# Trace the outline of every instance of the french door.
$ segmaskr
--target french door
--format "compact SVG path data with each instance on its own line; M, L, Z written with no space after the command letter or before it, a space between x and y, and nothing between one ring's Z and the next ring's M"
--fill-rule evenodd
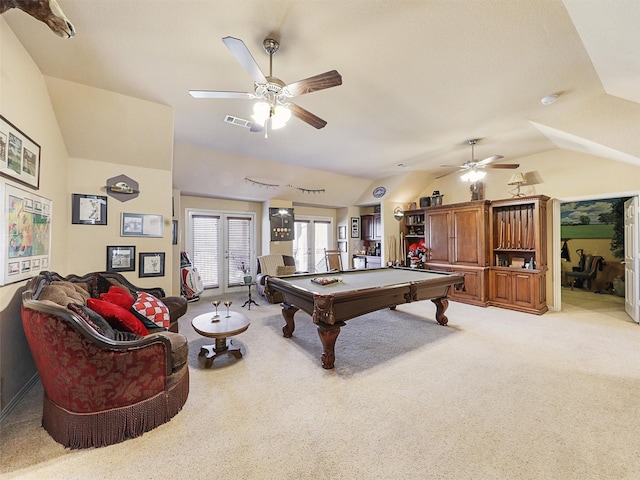
M241 290L244 286L245 271L254 276L256 259L255 250L255 217L254 213L222 212L205 210L187 209L186 214L186 248L191 258L193 265L197 270L203 282L205 289L213 290L213 294L222 294Z
M323 217L300 217L296 216L294 224L294 234L293 253L296 263L296 267L298 271L315 273L327 271L324 256L325 249L333 249L332 219Z
M640 323L640 286L639 282L640 270L640 243L639 238L640 222L639 200L637 196L626 201L624 205L624 257L625 279L625 311L634 321Z

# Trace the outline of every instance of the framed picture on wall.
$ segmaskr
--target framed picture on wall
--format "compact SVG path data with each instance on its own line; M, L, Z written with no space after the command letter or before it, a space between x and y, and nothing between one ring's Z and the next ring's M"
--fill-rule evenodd
M135 271L136 261L135 254L136 246L107 246L107 261L106 270L114 272Z
M346 240L347 236L346 235L346 226L344 225L340 225L342 226L338 226L338 240Z
M163 215L124 213L122 214L121 236L157 237L163 237Z
M0 174L10 178L36 190L39 188L40 161L40 146L24 133L6 119L0 115Z
M52 201L28 191L0 182L0 239L0 285L10 284L30 278L39 273L40 270L46 270L50 264L52 231Z
M164 276L165 264L165 252L155 252L153 253L139 253L139 277L160 277Z
M78 194L72 194L72 224L103 225L107 225L107 197L105 196Z
M178 245L178 221L176 220L172 220L172 245Z
M359 238L360 236L360 218L356 217L351 217L351 238Z

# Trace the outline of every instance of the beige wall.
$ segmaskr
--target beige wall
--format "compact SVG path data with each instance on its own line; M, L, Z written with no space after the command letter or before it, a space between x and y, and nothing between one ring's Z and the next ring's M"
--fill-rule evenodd
M179 294L179 291L173 291L172 277L175 269L179 269L179 260L174 261L172 256L173 248L171 243L172 195L171 171L159 170L114 164L99 161L71 158L68 181L69 190L74 193L106 195L104 188L107 179L123 174L139 183L140 193L137 198L123 202L109 196L107 202L107 226L72 225L70 219L70 209L71 195L67 196L65 217L63 219L69 233L67 244L68 258L68 267L62 272L81 274L92 271L101 271L106 269L106 246L131 245L136 246L136 272L122 272L126 278L134 284L141 287L151 287L160 286L169 294ZM131 213L154 214L163 215L163 238L121 237L121 216L122 212ZM165 252L165 275L160 277L139 278L139 253Z
M37 194L52 200L52 238L50 270L65 274L72 273L81 274L106 268L106 245L136 245L136 252L165 252L165 277L139 278L138 271L124 274L135 284L141 286L162 286L168 294L176 293L174 277L180 262L173 259L174 248L171 244L172 146L173 113L168 107L70 83L51 82L51 89L59 91L61 86L68 98L73 98L74 84L82 101L72 102L76 113L81 113L80 107L93 112L93 118L101 121L83 121L84 132L77 132L78 121L60 123L58 116L73 119L67 104L54 102L46 80L5 22L0 16L0 113L41 146L40 184ZM9 410L22 396L37 375L21 324L20 311L20 296L26 281L0 287L0 415ZM104 188L107 179L124 173L140 184L139 198L123 203L108 197L108 222L105 226L71 225L71 193L106 195ZM120 212L162 214L164 219L164 238L120 237ZM116 105L121 115L98 115L109 104ZM81 146L82 158L69 156L66 145ZM118 136L110 133L121 128L127 124L126 142L117 142ZM74 142L79 135L95 139L93 150L84 142ZM139 158L155 159L154 167L140 167L137 162ZM149 142L149 137L164 139L159 142ZM11 180L1 177L0 182L14 184ZM151 145L152 152L145 152L145 145ZM108 149L114 144L114 152Z
M66 176L68 169L67 154L62 136L57 124L45 83L38 69L10 29L0 16L0 113L41 146L40 187L37 194L52 200L52 239L51 268L65 270L67 263L67 236L66 207L68 194ZM37 373L28 348L22 327L20 313L20 296L26 281L0 287L0 413L4 412L24 394ZM0 182L12 184L27 189L3 177Z

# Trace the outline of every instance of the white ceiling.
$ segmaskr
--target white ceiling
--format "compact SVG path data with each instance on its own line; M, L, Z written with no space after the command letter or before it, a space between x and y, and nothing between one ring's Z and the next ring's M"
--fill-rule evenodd
M572 148L640 165L638 137L628 138L599 127L597 135L583 136L622 107L634 122L640 102L640 3L636 0L279 0L225 0L57 0L78 33L72 40L55 37L44 24L15 9L2 15L45 75L83 84L170 106L175 114L175 143L367 179L378 179L407 172L396 164L407 163L409 170L444 172L440 164L461 164L472 156L466 140L479 137L475 152L478 159L501 153L504 162L555 148ZM288 83L336 68L341 73L344 85L295 98L296 103L329 122L324 129L316 130L294 117L284 129L271 133L268 137L222 122L227 114L250 120L252 101L194 99L186 93L190 89L252 91L252 81L220 39L229 35L243 40L264 72L269 73L268 56L262 48L262 39L271 35L282 43L273 60L273 74ZM540 97L555 92L562 93L556 105L541 106ZM183 159L176 157L174 169L180 169Z

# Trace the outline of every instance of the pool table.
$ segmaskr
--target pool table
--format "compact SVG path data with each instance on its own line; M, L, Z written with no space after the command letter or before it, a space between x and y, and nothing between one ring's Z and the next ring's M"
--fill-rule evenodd
M446 325L448 320L445 314L448 304L447 297L451 286L464 284L464 277L458 274L407 268L376 268L378 269L352 270L320 274L301 274L279 277L267 277L265 288L269 291L279 292L283 295L282 312L285 322L282 330L285 338L291 338L295 328L294 315L300 308L312 316L313 322L317 325L318 333L323 346L322 366L327 369L334 368L335 356L334 349L336 340L345 321L368 313L386 308L394 309L397 305L414 301L431 300L436 306L436 319L440 325ZM324 285L320 285L311 280L319 278L341 278L340 282Z

